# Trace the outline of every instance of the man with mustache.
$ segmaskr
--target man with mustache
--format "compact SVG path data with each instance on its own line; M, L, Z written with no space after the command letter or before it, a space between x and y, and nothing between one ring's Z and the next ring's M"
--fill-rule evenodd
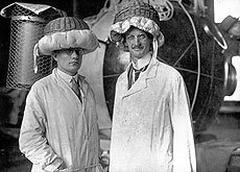
M188 94L184 81L179 72L172 67L157 60L157 51L164 41L164 37L160 29L161 25L159 21L159 17L157 12L150 4L135 0L123 3L116 15L110 32L111 40L121 47L130 52L130 63L125 71L119 77L116 86L112 130L110 154L110 172L186 172L196 172L196 163L195 150Z
M32 168L32 172L49 172L62 171L66 172L81 171L96 172L101 171L99 160L99 142L96 106L93 92L83 76L79 75L78 71L81 65L82 60L84 54L94 51L98 46L98 41L96 37L85 22L77 18L71 17L62 17L49 22L46 26L44 31L45 35L39 40L34 49L34 54L52 55L57 63L57 67L53 70L51 74L41 79L34 83L27 97L25 110L21 128L19 143L20 149L33 164Z

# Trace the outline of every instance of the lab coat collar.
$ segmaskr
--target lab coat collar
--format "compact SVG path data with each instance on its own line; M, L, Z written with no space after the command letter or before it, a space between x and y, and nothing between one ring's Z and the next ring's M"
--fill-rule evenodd
M137 93L147 88L147 81L148 79L155 78L157 74L157 68L159 64L157 59L152 57L148 67L145 71L140 74L139 78L132 86L128 91L128 77L127 75L130 69L131 64L129 64L126 70L123 74L123 77L120 78L119 81L121 85L120 88L122 89L123 93L123 98Z
M61 75L63 72L60 74L58 69L56 68L54 68L52 72L52 74L53 78L58 85L62 85L61 89L65 87L63 86L64 84L66 88L66 84L68 88L71 89L70 82L66 81L67 80L69 79L69 81L72 79L72 76L68 75L68 77L66 73L66 75ZM77 74L76 73L76 77L78 77L78 80L79 84L82 97L85 99L85 94L86 96L87 90L88 88L86 84L84 84L85 77L81 75ZM64 91L63 89L62 91ZM83 101L85 101L84 99Z
M69 84L70 83L72 78L74 77L74 80L77 76L77 74L74 76L72 76L64 72L57 68L56 67L56 72L63 80Z
M137 60L136 63L136 64L132 61L131 61L133 68L138 70L148 65L150 61L152 56L151 57L152 52L147 53L144 57L143 57Z

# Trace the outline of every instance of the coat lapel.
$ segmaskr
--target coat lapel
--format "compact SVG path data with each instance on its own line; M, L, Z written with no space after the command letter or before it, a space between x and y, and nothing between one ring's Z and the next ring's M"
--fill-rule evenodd
M146 80L146 79L142 74L139 78L132 86L128 91L127 89L126 95L125 93L124 97L129 96L133 94L135 94L139 92L147 87Z
M122 97L124 98L137 93L147 88L148 86L147 82L148 80L148 79L156 77L158 64L157 61L157 59L153 58L152 58L148 67L146 71L141 74L140 74L139 78L132 86L128 91L127 85L128 87L128 79L127 74L129 70L130 65L123 75L123 77L121 81L121 87L123 92L123 96Z
M77 99L75 100L81 101L76 97L75 93L71 90L70 86L60 77L56 70L56 69L57 68L53 69L52 76L57 85L59 85L61 90L61 92L65 92L67 91L64 89L68 89L72 91L69 91L70 94L72 94L72 98L73 100L75 96ZM81 88L80 88L82 99L82 107L85 107L86 103L86 96L85 98L87 90L86 86L84 86L83 81L85 78L84 76L78 75L78 81Z

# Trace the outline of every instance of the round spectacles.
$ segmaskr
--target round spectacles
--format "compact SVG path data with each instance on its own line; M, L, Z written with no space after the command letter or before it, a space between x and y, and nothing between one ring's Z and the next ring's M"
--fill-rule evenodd
M62 49L53 51L56 53L66 53L68 55L72 55L74 52L78 55L83 55L84 54L84 50L81 48L70 48L66 49Z

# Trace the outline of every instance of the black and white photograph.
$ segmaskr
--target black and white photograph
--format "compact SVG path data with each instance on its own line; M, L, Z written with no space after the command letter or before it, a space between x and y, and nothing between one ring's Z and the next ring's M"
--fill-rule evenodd
M0 5L0 172L240 172L240 0L72 0L68 1L50 0L3 0Z

